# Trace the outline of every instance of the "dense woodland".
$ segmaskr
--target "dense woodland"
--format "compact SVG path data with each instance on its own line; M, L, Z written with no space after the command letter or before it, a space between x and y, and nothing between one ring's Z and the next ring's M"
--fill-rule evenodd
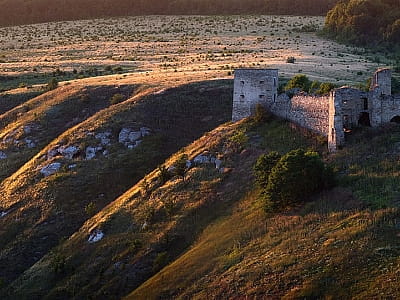
M393 47L399 47L400 41L400 0L349 0L342 1L335 6L327 15L325 30L327 34L339 40L365 46L366 45L381 45Z
M207 15L218 14L276 14L299 15L324 15L333 7L337 0L221 0L217 1L213 0L0 0L0 26L15 25L65 20L86 19L101 17L135 15L164 14L203 14Z

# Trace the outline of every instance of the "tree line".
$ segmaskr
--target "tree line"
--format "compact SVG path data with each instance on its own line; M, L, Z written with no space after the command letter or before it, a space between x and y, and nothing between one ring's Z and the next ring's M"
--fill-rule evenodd
M399 47L400 39L400 0L341 0L334 8L328 12L324 30L326 34L341 41L348 42L362 46L373 46L382 45L393 47Z
M237 14L273 14L296 15L325 15L335 4L339 0L253 0L249 1L245 0L199 0L0 0L0 26L5 26L68 20L87 19L103 17L109 17L133 15L193 15L197 14L202 15L212 15L216 14L220 15Z

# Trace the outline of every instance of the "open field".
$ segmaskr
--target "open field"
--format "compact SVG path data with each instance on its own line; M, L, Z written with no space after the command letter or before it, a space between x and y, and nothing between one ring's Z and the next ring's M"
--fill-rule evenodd
M279 68L281 77L290 77L297 73L305 73L314 80L331 81L337 84L353 84L364 81L379 65L380 59L360 49L338 44L318 37L314 31L323 27L324 17L271 16L149 16L63 22L0 28L0 90L29 86L46 82L54 75L60 82L97 76L106 76L101 80L110 80L143 81L157 83L163 82L167 77L169 83L182 80L186 82L195 80L227 77L231 77L233 69L241 67L268 68ZM288 57L293 57L297 60L294 64L285 62ZM99 78L95 78L98 85Z

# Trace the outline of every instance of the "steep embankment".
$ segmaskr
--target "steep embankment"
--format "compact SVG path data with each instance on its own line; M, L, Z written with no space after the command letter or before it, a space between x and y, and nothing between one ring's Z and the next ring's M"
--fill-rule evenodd
M168 263L176 259L193 244L202 230L217 218L230 214L233 205L252 188L252 164L263 149L277 150L290 149L307 145L307 141L283 122L275 121L262 128L250 129L248 123L242 123L223 125L207 134L166 161L164 166L169 167L183 154L187 154L192 166L183 180L177 177L169 179L162 178L158 170L153 171L131 189L92 218L76 233L51 253L36 264L12 285L10 289L15 297L19 295L32 295L67 298L106 297L117 299L140 285L148 278L159 271ZM265 145L264 140L277 136L274 141ZM244 138L246 130L250 140L249 146Z
M117 94L121 95L119 100L122 101L130 97L138 86L131 85L119 86L95 86L85 87L78 85L73 85L60 88L49 92L23 103L1 115L0 116L0 151L2 154L0 160L0 182L7 177L11 175L36 154L51 141L69 128L83 121L96 113L112 104L111 100L113 95Z
M18 89L11 92L6 92L0 93L0 115L1 115L14 108L24 103L25 102L38 96L43 93L40 91L31 91L28 89Z
M154 94L147 90L124 102L103 110L59 136L42 150L32 159L0 185L2 196L0 204L0 275L6 283L13 279L43 256L63 238L68 237L81 226L85 220L125 191L171 154L209 130L230 119L232 89L229 81L213 81L182 86ZM8 264L11 259L15 264Z
M200 237L190 249L130 294L129 299L155 299L161 297L176 299L197 298L228 299L238 297L288 299L309 297L313 298L358 299L396 298L399 294L400 254L400 238L399 181L400 163L399 159L400 125L392 125L377 129L364 129L350 137L345 149L328 158L339 172L339 186L315 198L304 206L282 213L265 216L255 191L242 198L228 214L206 228Z

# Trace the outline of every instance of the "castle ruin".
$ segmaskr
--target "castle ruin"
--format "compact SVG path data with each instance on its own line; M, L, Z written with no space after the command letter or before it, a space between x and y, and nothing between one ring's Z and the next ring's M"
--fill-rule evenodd
M370 91L366 92L348 87L335 88L329 95L318 96L299 93L290 98L286 93L278 94L278 69L239 69L235 71L232 122L251 116L254 112L257 104L261 104L269 111L275 115L291 121L301 126L327 137L329 151L335 151L345 144L345 132L349 132L354 126L367 126L376 127L382 124L392 122L400 122L400 94L393 96L391 92L391 69L380 69L376 71L372 80Z

